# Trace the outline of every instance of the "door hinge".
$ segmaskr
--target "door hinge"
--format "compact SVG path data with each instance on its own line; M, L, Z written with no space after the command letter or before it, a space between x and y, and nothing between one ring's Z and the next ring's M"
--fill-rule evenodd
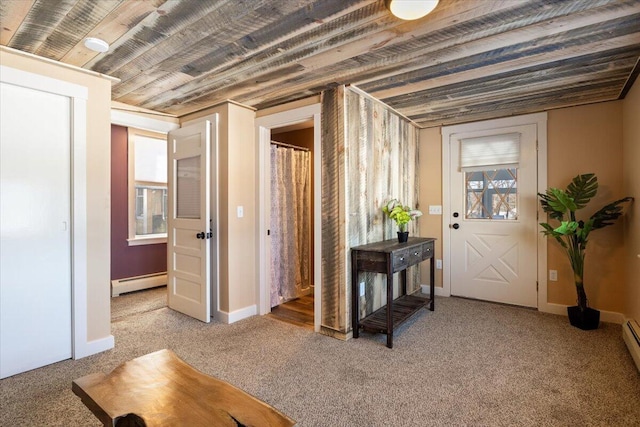
M270 229L267 230L267 235L270 236Z
M539 283L540 282L536 281L536 290L538 293L539 289Z

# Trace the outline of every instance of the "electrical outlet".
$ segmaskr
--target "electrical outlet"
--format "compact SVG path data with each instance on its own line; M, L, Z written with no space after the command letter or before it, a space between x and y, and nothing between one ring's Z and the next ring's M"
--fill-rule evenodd
M238 218L242 218L244 215L244 211L243 206L237 206L237 216Z
M365 294L365 282L360 282L359 291L360 296L364 296Z
M440 259L436 259L436 269L441 270L443 268L442 264L442 260Z
M441 215L442 213L442 206L440 205L430 205L429 208L429 214L432 215Z
M557 270L549 270L549 280L552 281L557 281L558 279L557 274Z

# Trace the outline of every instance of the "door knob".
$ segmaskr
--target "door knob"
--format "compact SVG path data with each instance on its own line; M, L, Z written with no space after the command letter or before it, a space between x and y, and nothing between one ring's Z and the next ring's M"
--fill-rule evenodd
M201 233L197 233L196 236L199 239L205 239L205 233L203 232L199 232Z
M452 226L452 228L457 230L460 227L458 223L454 223Z

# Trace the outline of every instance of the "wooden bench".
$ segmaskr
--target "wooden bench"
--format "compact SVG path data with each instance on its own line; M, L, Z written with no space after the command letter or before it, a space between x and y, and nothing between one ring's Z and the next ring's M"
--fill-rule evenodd
M73 381L72 390L105 426L115 426L125 415L133 413L141 417L148 426L293 426L295 422L272 407L243 391L225 382L204 374L187 364L171 351L164 349L132 360L124 363L107 375L100 373L88 375Z

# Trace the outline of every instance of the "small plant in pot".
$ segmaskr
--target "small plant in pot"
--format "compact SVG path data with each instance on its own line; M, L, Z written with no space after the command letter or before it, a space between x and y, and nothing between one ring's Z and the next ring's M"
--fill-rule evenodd
M611 225L622 215L623 203L632 201L633 197L626 197L610 203L601 208L586 220L581 220L576 217L576 212L585 207L596 194L598 187L597 177L592 173L575 176L565 190L554 188L547 189L545 194L538 193L540 200L541 206L551 219L556 221L560 224L555 227L547 223L539 223L544 229L542 233L555 239L564 249L570 262L573 271L577 295L577 306L568 307L568 314L571 325L585 330L596 329L599 324L600 312L588 306L588 301L584 287L584 276L585 252L589 236L592 231Z
M408 206L404 206L401 202L394 198L389 200L383 205L382 210L390 219L394 220L398 228L398 241L401 243L407 242L409 233L406 229L408 223L412 220L422 216L422 212L416 209L412 209Z

